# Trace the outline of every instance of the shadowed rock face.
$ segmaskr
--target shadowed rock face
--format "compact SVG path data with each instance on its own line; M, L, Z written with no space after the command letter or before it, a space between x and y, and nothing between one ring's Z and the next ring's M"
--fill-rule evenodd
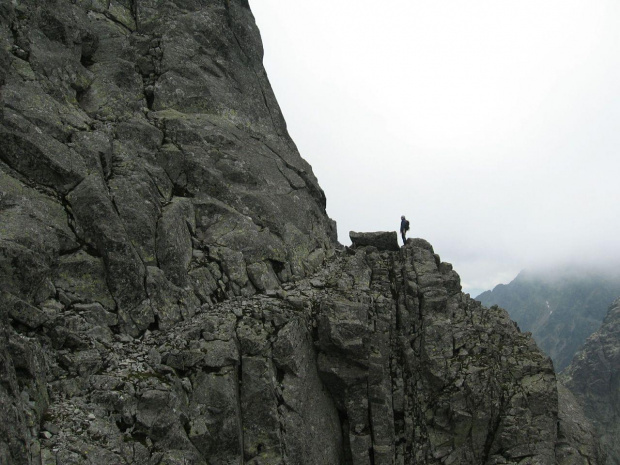
M2 2L0 40L3 68L0 131L0 173L3 188L0 274L5 291L30 303L40 304L53 297L70 303L96 301L119 314L119 327L136 336L152 324L168 325L195 311L201 304L236 295L248 296L307 274L333 248L335 229L325 212L325 198L308 164L300 157L290 138L262 66L262 48L259 33L246 2L110 1ZM174 308L152 305L162 286L184 303ZM87 284L81 271L89 269L98 276Z
M260 37L247 3L241 0L89 0L36 2L0 1L0 392L0 462L10 464L341 464L442 463L571 464L559 459L557 390L551 363L499 308L485 309L462 293L458 276L423 239L411 240L401 250L379 250L372 240L342 252L336 247L335 226L325 213L325 198L308 164L299 155L289 137L263 68ZM569 439L579 447L579 433ZM575 450L564 446L562 457Z
M592 422L601 441L601 445L608 455L606 464L615 465L620 464L620 445L618 439L620 432L620 318L620 298L612 304L599 330L589 337L583 347L575 356L571 364L562 374L562 381L572 392L582 405L587 416Z
M385 252L369 246L335 254L317 274L263 295L234 298L203 309L165 331L148 331L140 338L110 332L115 316L96 303L61 309L60 335L36 332L37 340L60 347L49 361L51 397L43 422L44 437L37 446L48 463L63 464L171 463L356 464L527 463L556 464L558 410L555 377L550 360L538 350L530 337L520 333L503 309L485 309L460 291L459 276L422 240L412 240L398 252Z

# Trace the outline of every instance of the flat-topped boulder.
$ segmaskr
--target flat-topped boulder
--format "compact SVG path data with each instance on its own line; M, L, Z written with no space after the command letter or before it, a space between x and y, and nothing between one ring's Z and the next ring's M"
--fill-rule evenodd
M379 250L398 251L399 249L397 234L395 231L364 232L350 231L349 235L354 247L374 246Z

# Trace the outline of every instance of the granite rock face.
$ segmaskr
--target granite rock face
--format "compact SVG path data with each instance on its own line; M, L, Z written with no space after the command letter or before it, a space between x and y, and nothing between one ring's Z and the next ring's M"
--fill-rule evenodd
M48 401L47 385L69 377L88 377L106 368L101 347L116 334L136 336L158 329L167 330L214 303L237 296L250 296L311 273L334 248L335 226L325 213L325 198L308 164L301 158L291 140L263 68L260 36L246 1L60 0L56 1L2 0L0 4L0 271L2 413L0 463L39 463L35 449Z
M349 235L352 242L353 247L373 246L379 250L396 251L400 248L398 244L397 235L395 231L386 232L379 232L363 233L351 231Z
M400 252L380 251L370 246L339 252L315 275L258 296L237 297L206 307L165 331L148 330L138 338L114 330L115 315L96 303L61 309L53 327L44 322L40 331L21 331L44 345L59 348L47 362L50 392L34 449L46 464L190 463L313 464L526 464L574 464L558 459L569 455L566 447L581 448L581 437L558 436L558 408L556 383L551 361L541 353L528 335L520 333L505 311L498 308L486 309L460 291L459 277L448 263L442 263L427 241L412 239ZM13 463L30 463L25 458L15 459Z
M601 446L600 437L584 411L582 406L570 391L562 384L558 383L559 420L558 429L558 444L556 448L556 459L560 465L579 465L602 464L608 463L606 453Z
M620 464L620 445L618 441L620 430L620 298L612 304L599 330L589 337L582 349L576 354L571 364L562 374L562 381L580 402L587 416L592 422L603 449L607 454L607 464L614 465Z
M409 240L402 249L375 239L344 251L335 241L335 226L325 213L325 197L310 169L292 143L263 69L261 37L245 0L0 0L0 402L0 463L62 465L175 464L555 464L587 442L576 429L558 429L558 397L552 364L497 306L487 310L461 292L458 274L421 239Z
M60 296L68 302L98 302L119 314L122 329L136 336L153 324L177 322L203 304L234 295L251 295L263 288L305 276L332 247L335 228L325 212L325 198L308 164L300 157L289 135L263 69L260 36L247 3L240 1L142 1L3 1L0 10L0 52L2 56L0 140L1 212L2 216L0 277L5 291L35 305ZM149 283L156 282L181 298L183 304L162 311L152 303L158 299ZM69 273L76 267L91 269L97 275L88 283L77 283L56 271L60 268ZM257 271L271 278L266 282L256 277ZM74 286L90 287L80 294Z

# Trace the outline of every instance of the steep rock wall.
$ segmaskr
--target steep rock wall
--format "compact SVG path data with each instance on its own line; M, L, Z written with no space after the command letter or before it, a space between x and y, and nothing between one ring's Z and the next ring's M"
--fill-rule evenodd
M310 273L334 248L335 226L325 213L325 198L308 164L300 157L288 134L262 65L262 44L247 1L58 0L54 1L2 0L0 6L0 315L2 323L0 354L2 413L1 463L38 463L37 441L47 403L47 384L67 376L64 369L79 365L69 376L85 376L101 364L96 352L82 352L94 342L74 333L92 327L105 341L112 333L137 336L149 329L166 329L223 299L263 292Z
M309 166L300 156L292 143L263 69L260 37L247 3L236 1L191 2L137 1L58 1L2 1L0 39L3 68L0 131L0 158L2 231L0 272L4 291L28 303L40 304L51 298L66 304L96 302L119 315L123 331L138 335L153 323L166 327L208 302L235 295L249 295L305 275L333 247L334 227L325 212L325 198ZM162 286L184 303L173 307L153 305ZM93 279L85 283L84 271Z
M589 337L583 347L575 356L571 364L562 374L562 381L578 399L600 438L602 447L607 453L607 464L612 465L620 464L620 446L617 440L620 434L620 299L617 299L612 305L599 330Z

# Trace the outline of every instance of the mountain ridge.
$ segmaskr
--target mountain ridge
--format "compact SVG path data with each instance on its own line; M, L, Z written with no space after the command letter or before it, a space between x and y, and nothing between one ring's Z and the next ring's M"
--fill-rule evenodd
M578 348L584 343L588 336L598 329L606 314L609 305L620 293L620 275L610 270L588 266L573 265L550 266L545 269L524 270L509 284L500 284L491 291L487 291L475 297L485 305L499 305L508 310L511 316L524 331L530 331L542 349L552 357L557 371L561 371L569 364Z
M0 462L8 464L91 465L321 464L462 463L546 464L601 463L594 437L574 424L559 396L551 360L498 307L486 308L462 293L458 274L423 239L411 239L400 249L396 233L352 234L353 247L343 248L336 242L335 223L325 214L326 199L308 163L302 159L290 137L263 68L260 35L246 0L57 0L48 2L0 1L0 401Z

